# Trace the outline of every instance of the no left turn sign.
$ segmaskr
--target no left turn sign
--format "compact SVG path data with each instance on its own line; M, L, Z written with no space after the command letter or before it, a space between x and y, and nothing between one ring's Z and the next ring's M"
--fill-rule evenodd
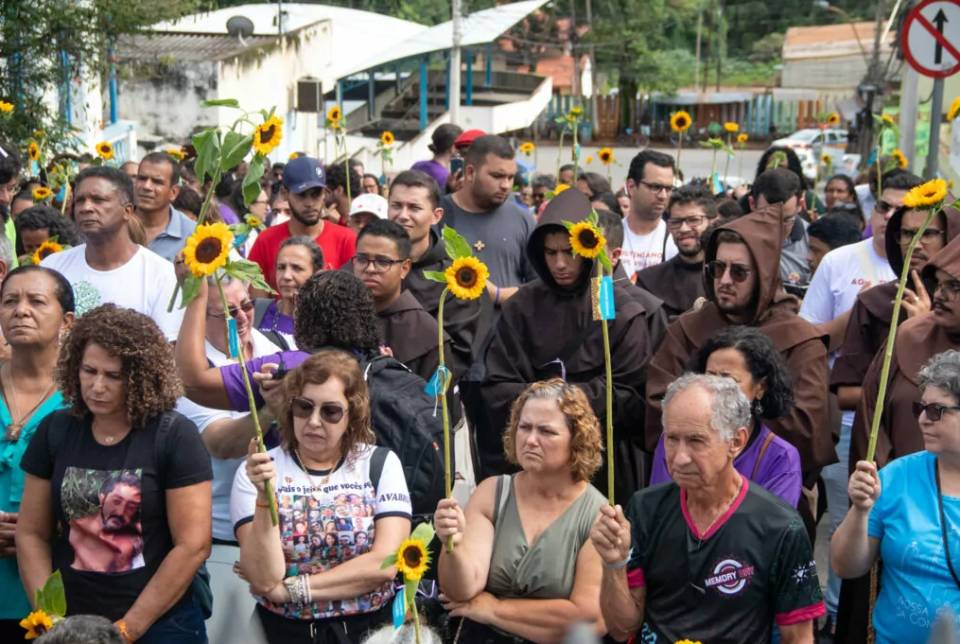
M905 59L919 73L930 77L944 78L960 71L960 0L925 0L910 11L904 22L901 34L901 47Z

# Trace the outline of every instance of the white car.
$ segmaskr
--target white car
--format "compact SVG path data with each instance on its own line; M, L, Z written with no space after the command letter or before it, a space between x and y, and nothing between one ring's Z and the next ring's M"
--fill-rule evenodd
M824 155L833 158L835 167L843 155L847 142L847 131L835 128L820 129L815 127L797 131L787 137L776 140L771 145L792 148L800 158L804 173L807 178L814 180L817 175L817 167Z

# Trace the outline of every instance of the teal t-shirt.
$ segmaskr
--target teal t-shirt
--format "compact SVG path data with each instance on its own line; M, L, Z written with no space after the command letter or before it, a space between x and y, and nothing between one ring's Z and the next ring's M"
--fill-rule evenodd
M19 437L16 441L5 440L6 428L12 421L11 415L7 407L4 397L0 395L0 512L19 512L25 475L20 466L20 460L39 424L47 415L66 406L62 394L56 390L33 414L21 430ZM16 558L12 557L0 558L0 619L20 619L26 616L31 609L20 581Z
M877 644L926 644L933 624L942 608L949 607L955 616L960 615L960 591L948 569L941 530L934 470L935 457L932 453L924 451L898 458L880 470L881 494L869 516L868 535L880 540L880 554L883 564L879 593L873 613ZM951 559L956 571L960 576L960 497L943 497Z

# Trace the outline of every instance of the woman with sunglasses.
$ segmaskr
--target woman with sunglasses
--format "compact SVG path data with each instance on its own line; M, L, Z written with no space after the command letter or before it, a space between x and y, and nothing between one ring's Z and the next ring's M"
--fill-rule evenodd
M950 350L934 356L918 373L918 382L921 394L912 407L923 436L923 450L897 459L878 472L875 464L859 460L848 484L851 508L831 540L831 561L834 569L842 578L855 578L866 574L880 557L883 561L878 593L872 613L877 642L927 642L934 621L941 610L948 607L954 616L960 613L960 351Z
M323 269L324 263L322 250L313 238L306 236L295 236L283 241L277 255L276 266L277 298L257 298L255 302L254 327L282 349L287 350L297 348L294 336L294 315L298 295L301 287L313 275Z
M360 642L365 633L388 621L396 569L381 567L382 561L397 549L410 532L411 505L400 461L393 452L373 445L367 388L356 359L341 350L320 350L285 377L280 446L261 454L252 441L245 466L237 472L231 500L231 513L240 547L240 568L258 602L256 613L269 643ZM271 482L279 500L279 528L271 523L270 499L265 493L266 483ZM336 532L328 535L322 520L303 522L302 517L311 512L336 517ZM311 543L315 536L328 546L320 548L298 548L297 543ZM370 506L374 513L354 513L352 505Z

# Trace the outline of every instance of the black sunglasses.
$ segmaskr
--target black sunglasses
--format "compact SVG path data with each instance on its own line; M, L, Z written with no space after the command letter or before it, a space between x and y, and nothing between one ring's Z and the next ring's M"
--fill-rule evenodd
M918 402L913 402L913 414L919 418L922 412L925 412L928 420L932 422L939 422L946 411L960 411L960 406L948 406L936 403L931 403L925 404Z
M230 317L235 318L239 315L240 311L248 313L255 309L255 304L249 300L242 303L239 307L229 305L228 310ZM224 319L226 316L222 310L215 312L210 312L209 316L218 319Z
M729 264L725 261L715 260L705 264L705 269L709 277L714 280L721 279L728 269L729 269L732 280L737 283L743 283L752 271L750 267L740 264L733 263Z
M307 419L311 418L317 406L313 401L302 397L295 397L291 399L290 408L291 412L294 417L303 419ZM334 403L323 403L319 405L321 420L332 424L340 422L344 416L345 410L342 406Z

